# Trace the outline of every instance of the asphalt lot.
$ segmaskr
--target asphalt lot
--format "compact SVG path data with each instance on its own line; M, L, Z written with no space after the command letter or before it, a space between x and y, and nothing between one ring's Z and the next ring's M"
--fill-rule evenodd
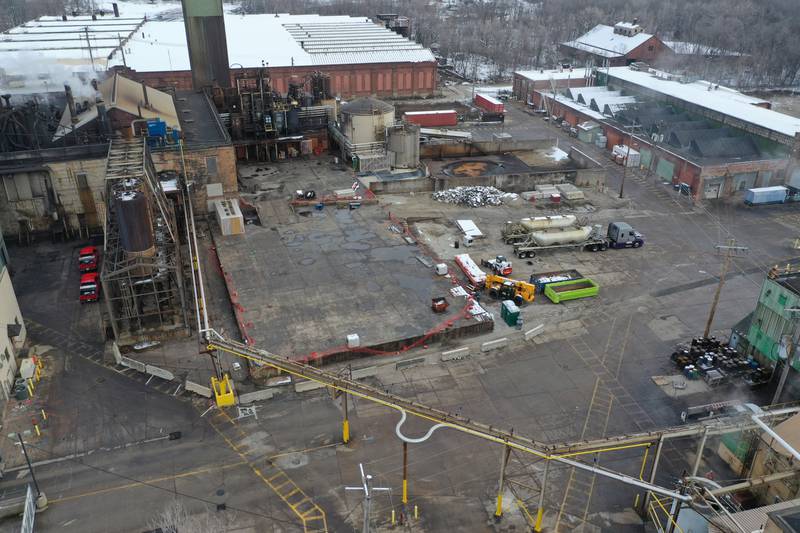
M545 441L598 437L678 424L680 411L687 406L732 398L762 400L745 389L727 388L693 396L672 397L653 383L651 377L674 372L668 356L675 342L701 334L721 264L714 247L732 237L751 250L748 256L735 259L713 326L721 335L753 308L767 268L797 255L791 246L800 216L800 206L789 205L750 209L736 202L695 205L654 180L638 173L627 174L624 200L615 199L621 171L594 148L580 145L609 169L609 193L594 193L595 210L585 214L600 223L618 219L628 220L647 237L645 248L598 253L562 252L537 257L532 264L520 263L519 274L573 267L601 282L602 291L598 298L556 306L540 300L525 308L525 324L546 323L546 331L535 343L513 342L508 349L459 361L382 372L371 382L402 396ZM37 468L38 478L54 505L36 518L41 531L137 531L146 529L147 519L141 509L154 509L172 499L185 500L194 512L224 502L226 523L259 531L300 531L299 518L254 471L278 466L327 514L329 532L360 528L360 498L342 488L358 484L358 463L363 463L379 486L393 487L393 493L375 498L373 518L385 526L393 508L398 510L402 468L400 443L394 433L398 413L360 399L351 403L352 443L339 447L341 403L322 391L301 394L285 391L259 407L258 416L231 424L225 417L198 418L205 406L178 399L83 359L81 353L61 347L60 355L70 362L51 401L66 417L47 453L55 457L98 450L77 460L64 460ZM491 516L501 448L441 429L426 442L409 446L409 502L420 510L416 531L492 531ZM9 251L19 260L14 281L25 317L99 348L98 307L77 304L77 278L73 261L78 245L47 245ZM635 492L607 480L576 480L567 469L553 469L546 497L546 524L572 529L587 521L586 531L642 531L629 512ZM419 195L381 199L396 216L428 219L417 224L442 259L452 258L452 220L472 217L488 234L470 253L485 255L510 252L497 238L498 224L521 214L522 208L467 209L437 204ZM666 453L658 481L668 485L692 459L695 442L679 442ZM506 127L558 137L560 147L579 142L513 108ZM541 464L514 455L508 477L534 488L541 478ZM602 455L599 463L638 476L641 450ZM313 223L275 211L277 235L297 227L306 232ZM317 247L319 261L343 261L341 247ZM700 470L726 473L715 459L713 438ZM321 315L342 302L332 294L315 300ZM431 276L406 257L394 266L411 269L406 275ZM423 435L430 425L411 419L404 429L410 435ZM275 350L267 341L283 324L264 321L264 348ZM523 524L510 495L505 524ZM142 442L178 430L184 432L181 440ZM376 233L385 229L385 221L363 220ZM26 480L7 477L1 485L10 490ZM493 336L520 334L500 323ZM402 306L422 306L422 296L409 296ZM520 497L529 504L538 494L520 489ZM0 523L3 532L19 528L14 520ZM259 243L258 253L268 255L272 242ZM380 244L366 238L367 252ZM484 339L466 339L463 344L473 346ZM313 332L315 318L311 316L306 329ZM277 281L293 275L288 269Z

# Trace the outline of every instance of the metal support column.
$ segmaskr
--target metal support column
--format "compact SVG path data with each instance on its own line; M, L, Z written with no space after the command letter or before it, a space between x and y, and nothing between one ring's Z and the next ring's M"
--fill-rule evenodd
M683 501L676 498L673 498L673 504L671 510L671 515L668 526L667 533L674 533L676 528L681 508L683 504ZM686 481L683 479L680 480L681 485L679 491L681 495L685 495L687 491Z
M404 441L403 444L403 469L402 492L402 502L404 506L408 503L408 443Z
M501 464L498 490L496 502L496 509L494 515L495 521L499 521L502 517L502 502L504 489L505 473L511 450L507 443L505 443L501 456Z
M708 432L708 428L706 428L702 435L697 451L697 455L694 462L691 473L693 477L697 475L702 458L702 454L707 440Z
M343 392L343 406L344 416L342 424L342 440L344 444L348 443L350 439L350 433L348 413L348 394Z
M545 462L545 468L539 496L537 513L534 528L534 532L539 533L542 531L542 525L544 510L544 500L548 478L550 461L549 460Z
M661 453L664 441L664 437L662 435L658 440L653 462L648 480L650 484L653 484L655 480L659 463ZM640 510L640 514L646 517L652 494L650 491L646 491L644 499L642 501L642 506Z

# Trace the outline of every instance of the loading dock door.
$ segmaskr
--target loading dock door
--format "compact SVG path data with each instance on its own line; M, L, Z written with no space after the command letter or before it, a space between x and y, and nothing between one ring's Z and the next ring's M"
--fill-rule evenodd
M714 199L719 198L722 187L722 178L716 178L711 181L705 181L704 186L704 198L709 199Z
M666 159L660 158L656 167L656 174L661 177L664 181L671 182L673 178L674 172L674 164Z

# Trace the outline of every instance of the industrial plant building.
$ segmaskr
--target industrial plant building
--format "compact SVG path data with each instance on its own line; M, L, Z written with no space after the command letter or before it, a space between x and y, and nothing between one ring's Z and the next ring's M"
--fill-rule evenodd
M430 50L365 17L273 14L254 15L222 14L222 3L218 5L219 15L210 15L186 1L188 12L184 21L179 11L165 10L165 4L151 6L124 3L119 16L41 17L6 32L0 46L0 67L14 83L30 85L34 81L19 75L18 61L53 63L91 76L113 68L153 87L171 86L177 89L192 89L194 76L223 87L234 85L236 77L255 77L260 69L266 68L275 91L286 95L292 82L305 84L314 73L324 73L329 79L329 94L346 98L362 95L427 97L435 93L437 82L437 63ZM186 37L194 32L201 38L193 40L196 50L190 50Z
M17 371L17 353L23 348L27 336L27 332L12 283L9 267L9 257L2 234L0 234L0 406L11 396L15 375Z
M639 61L653 62L662 54L671 52L670 48L657 36L644 32L644 28L635 20L631 23L627 22L619 22L612 26L599 24L578 38L560 44L559 49L562 55L573 60L578 65L590 64L596 66L623 66Z
M637 63L631 66L597 69L588 87L574 87L553 92L552 88L535 91L529 98L531 104L548 112L554 120L564 121L573 127L594 123L601 125L589 139L611 150L615 145L626 144L641 155L639 167L667 182L680 185L698 199L714 199L755 187L785 184L795 188L800 187L800 172L792 162L800 148L800 119L772 111L768 102L710 82L692 80L653 69L644 64Z

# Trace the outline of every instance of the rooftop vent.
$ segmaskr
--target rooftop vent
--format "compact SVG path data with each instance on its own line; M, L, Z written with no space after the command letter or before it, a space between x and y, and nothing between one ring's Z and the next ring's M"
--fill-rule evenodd
M614 33L617 34L626 36L631 37L643 32L643 28L637 22L638 19L634 19L634 23L622 22L618 22L614 27Z

